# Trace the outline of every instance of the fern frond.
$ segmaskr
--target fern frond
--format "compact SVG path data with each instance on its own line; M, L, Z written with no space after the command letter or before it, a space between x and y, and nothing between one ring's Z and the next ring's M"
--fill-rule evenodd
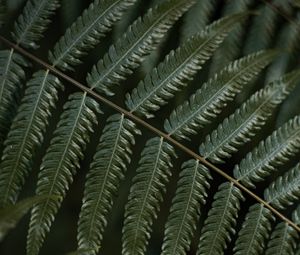
M153 117L152 111L157 111L161 106L166 104L168 99L172 98L176 92L186 85L213 53L222 42L235 23L241 20L245 17L245 14L238 14L233 16L227 17L215 22L193 37L175 51L172 51L159 66L152 71L130 94L127 94L126 105L132 112L136 112L148 118Z
M43 196L35 196L25 199L24 199L13 205L10 205L1 209L0 210L0 241L4 240L3 239L10 230L14 228L21 219L29 210L31 207L47 198ZM51 198L55 200L55 197Z
M265 199L275 207L279 209L283 209L292 204L296 201L300 199L300 164L298 164L293 168L291 169L282 176L280 176L273 182L269 186L265 191L264 194Z
M210 22L212 18L214 12L216 8L216 0L201 0L196 3L187 13L184 18L184 23L182 29L182 42L186 41L185 40L203 30Z
M133 179L133 184L130 191L128 202L125 208L125 219L123 228L122 247L122 254L127 255L144 254L151 234L151 227L160 209L160 204L163 200L163 196L166 191L166 185L168 182L171 175L171 168L172 166L171 159L175 154L173 147L167 143L161 138L156 137L149 140L142 152L137 171L137 175Z
M87 52L99 43L102 37L104 37L106 33L110 31L114 23L120 19L127 8L134 4L135 0L95 0L83 13L71 26L59 40L54 47L53 51L49 52L49 60L56 66L63 70L73 70L73 66L80 64L81 62L80 58L87 54Z
M25 179L31 169L32 161L37 151L41 146L51 112L54 107L57 100L58 90L62 90L62 85L58 79L47 71L40 71L35 73L32 79L28 81L25 95L22 100L16 116L12 123L12 125L4 144L5 146L1 160L0 167L0 208L16 202L19 193L23 185Z
M225 107L229 101L233 100L234 96L241 90L243 86L253 79L266 65L270 63L277 53L274 51L267 51L253 54L240 59L233 62L222 70L206 83L191 96L189 100L185 102L174 110L164 124L165 130L171 135L178 139L188 139L189 135L196 134L198 130L213 120L221 111Z
M136 69L147 55L156 47L166 33L188 8L195 3L195 0L190 1L186 0L166 0L147 12L143 18L139 18L130 26L125 34L120 38L116 44L111 46L107 54L100 60L87 77L87 82L90 87L95 89L100 92L110 96L114 95L112 88L116 86Z
M257 255L262 254L266 245L266 241L269 237L271 229L271 222L275 220L275 218L269 210L260 204L255 204L249 208L249 212L247 213L246 218L242 226L242 228L239 232L238 237L236 241L234 249L235 255Z
M274 230L271 235L265 255L293 255L297 245L297 240L299 240L299 236L296 230L286 223L284 222L280 222L282 223L277 224Z
M82 208L80 213L78 227L78 250L89 250L88 255L97 254L102 240L102 236L107 223L106 219L112 208L114 196L118 193L120 182L123 178L128 164L131 160L131 148L135 142L135 135L141 134L134 123L124 117L124 115L117 114L108 118L107 123L105 127L95 154L88 173L86 181Z
M240 208L240 202L244 200L244 198L240 190L231 183L225 182L219 186L218 192L214 195L214 201L206 219L201 233L200 240L197 252L197 255L212 255L223 254L227 246L227 243L231 241L231 237L235 232L236 220L238 216L238 212Z
M12 32L12 36L17 43L26 48L31 48L35 49L39 46L35 43L43 37L43 33L47 28L51 21L50 17L54 14L55 10L59 7L59 0L28 0L24 8L23 12L15 23L14 32Z
M199 151L202 156L209 159L211 161L217 163L224 163L224 158L228 158L239 149L238 148L248 142L266 122L272 114L277 106L282 102L295 87L300 79L300 71L294 71L284 76L280 79L270 84L263 89L257 92L246 102L238 109L221 123L216 130L212 131L210 135L207 136L205 142L201 144Z
M217 50L212 59L212 63L210 67L210 76L213 76L214 74L239 57L241 52L243 38L245 31L245 21L239 24L231 31L218 50ZM251 4L252 4L253 0L231 0L227 1L222 12L222 16L231 15L235 13L246 11Z
M4 50L0 51L0 145L1 147L8 131L13 118L15 115L18 102L18 94L20 90L25 79L25 73L23 68L27 67L27 63L23 57L16 53L12 50Z
M78 92L71 95L64 106L64 111L61 116L53 137L41 164L41 170L38 176L36 195L45 195L50 196L55 195L60 197L55 201L48 199L33 208L32 211L27 242L27 254L33 255L38 254L39 250L43 243L47 232L49 232L51 225L66 193L70 184L73 180L73 176L79 167L79 162L83 157L83 152L89 140L89 135L93 130L93 125L97 123L97 117L96 113L100 111L98 103L84 93Z
M266 140L260 142L258 146L252 151L248 153L244 159L239 163L241 164L235 166L234 171L234 177L245 185L249 187L255 187L254 182L258 182L261 181L275 171L276 171L277 167L278 166L283 164L289 160L289 158L296 154L300 149L300 116L297 116L293 119L292 119L280 128L272 133Z
M206 191L210 186L207 179L212 179L208 169L197 160L190 160L183 163L182 168L177 186L176 193L172 201L172 205L168 219L165 228L165 235L162 247L162 255L184 255L188 250L198 222L200 214L200 209L201 205L205 204L207 195Z

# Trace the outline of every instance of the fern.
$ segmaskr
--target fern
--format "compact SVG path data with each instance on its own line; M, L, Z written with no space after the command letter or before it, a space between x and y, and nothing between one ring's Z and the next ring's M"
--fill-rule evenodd
M103 233L107 223L106 219L112 208L113 202L113 196L117 194L120 182L124 177L126 169L126 165L131 161L131 148L135 141L135 136L141 132L136 128L134 123L124 117L124 115L115 114L108 119L95 154L88 173L86 182L82 208L79 218L78 227L78 250L88 250L88 254L97 254L101 243Z
M69 101L65 104L63 113L52 138L51 143L43 160L38 178L36 193L37 195L60 196L56 201L48 199L34 207L32 211L28 235L27 248L27 253L31 255L37 254L54 219L54 216L58 210L69 186L72 181L77 169L79 168L79 161L83 156L83 152L87 143L89 142L89 132L93 131L93 124L97 124L97 118L96 113L100 112L99 105L91 98L84 93L79 92L69 96Z
M196 160L189 160L182 165L182 170L180 174L176 192L172 202L172 206L170 212L165 228L165 235L162 248L162 254L166 255L177 254L185 254L189 249L190 243L196 229L197 222L199 221L200 211L200 205L206 204L207 190L210 186L208 182L211 177L207 168Z
M115 22L119 20L126 9L133 4L136 0L95 0L71 26L71 27L66 30L65 35L61 37L54 47L53 51L50 51L49 56L49 60L56 66L63 70L73 70L72 66L77 65L81 63L80 58L87 54L87 52L96 46L108 31L109 32Z
M189 101L185 101L182 105L178 106L171 114L169 118L165 122L164 126L168 134L180 139L188 139L189 135L196 134L199 129L205 125L211 122L212 119L216 117L227 104L227 102L232 100L237 93L242 89L242 86L246 84L253 78L273 59L276 54L273 50L270 52L262 52L253 54L233 62L216 75L206 83L190 97Z
M166 0L152 9L142 18L137 19L128 29L126 33L117 41L116 45L111 46L107 54L93 68L91 72L87 77L87 82L90 87L95 89L100 92L110 96L115 95L111 88L117 85L137 68L146 55L147 55L153 50L163 37L163 36L174 23L195 1L179 0Z
M144 254L151 232L151 227L155 218L156 218L160 208L160 204L163 200L163 195L166 191L166 185L171 175L171 155L175 156L174 148L164 141L163 138L153 138L148 140L142 153L136 175L133 179L133 184L131 188L127 204L125 210L125 219L123 228L122 247L122 253L125 255Z

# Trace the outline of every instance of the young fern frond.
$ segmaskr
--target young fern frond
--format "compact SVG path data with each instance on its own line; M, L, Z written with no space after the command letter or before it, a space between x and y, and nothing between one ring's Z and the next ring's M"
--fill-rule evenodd
M218 192L214 195L214 201L211 208L208 213L208 216L205 221L201 232L197 255L212 255L223 254L227 246L227 243L231 241L230 233L234 235L235 231L236 220L238 216L238 212L240 208L240 202L244 200L244 198L240 190L231 183L225 182L219 186Z
M292 119L280 128L272 133L266 140L260 142L258 146L252 151L248 153L244 159L239 163L241 164L235 166L234 171L234 177L238 180L245 185L249 187L255 187L254 182L258 182L261 181L272 173L278 168L276 167L285 163L300 150L300 116L297 116L293 119Z
M27 245L27 254L32 255L38 254L47 233L50 229L51 225L71 183L76 172L79 167L79 160L83 158L83 153L85 149L86 145L89 141L89 135L93 130L93 125L97 123L97 113L100 111L98 103L93 99L87 96L87 94L82 92L76 92L70 96L64 107L64 111L61 116L53 137L41 164L41 170L38 176L36 195L58 196L60 198L56 200L48 199L33 207L31 217L28 234Z
M185 102L174 110L164 124L165 130L171 135L178 139L187 139L191 134L196 134L199 129L211 122L234 97L237 93L241 91L242 87L250 81L267 65L268 65L277 54L275 51L266 51L250 55L235 61L226 67L206 83L191 96L189 100Z
M118 193L121 180L124 178L128 163L130 163L132 153L131 148L135 143L135 136L141 133L133 122L125 118L124 115L116 114L108 118L107 123L105 127L92 162L86 180L83 202L79 218L78 227L78 251L88 250L88 255L97 254L101 244L102 238L107 222L107 218L112 208L114 196Z
M277 106L282 102L295 87L300 79L300 71L294 71L288 74L287 74L280 79L270 84L256 93L231 115L227 118L213 131L206 138L204 143L202 143L199 149L201 155L206 158L215 163L224 163L224 158L228 158L238 150L238 148L250 141L253 136L265 125L268 119L272 114Z
M269 237L271 229L271 222L275 220L275 218L272 214L269 209L265 208L262 204L255 204L250 207L249 211L246 216L246 218L242 226L242 228L239 232L238 237L235 243L234 252L235 255L258 255L262 254L264 250L266 245L266 241Z
M201 32L191 38L175 51L172 51L158 67L153 69L151 73L145 77L131 93L126 95L126 105L132 112L136 112L141 115L145 116L148 118L155 116L150 112L158 111L161 106L166 104L168 99L172 98L174 94L187 84L202 66L207 61L222 42L230 30L232 29L233 25L245 18L245 12L221 19L208 26Z
M152 229L152 225L160 209L160 205L163 200L163 196L166 191L166 185L168 182L171 175L172 157L175 157L175 153L173 147L164 141L163 138L156 137L148 140L142 153L136 175L133 179L133 183L125 209L125 217L123 229L122 246L122 254L127 255L141 255L145 253Z
M216 8L217 1L215 0L201 0L196 3L187 13L184 18L184 23L182 29L181 41L183 42L190 37L193 36L204 29L210 22L212 18L214 12Z
M76 21L66 30L65 35L61 37L54 47L53 51L49 52L49 60L56 66L63 70L73 70L73 66L80 64L81 62L80 58L87 54L87 52L96 46L105 35L107 33L111 30L114 23L120 19L122 15L136 0L94 0L85 11L84 9L82 16L78 17Z
M59 7L59 0L31 0L26 2L23 12L15 23L14 30L12 33L12 36L18 45L21 45L22 47L35 49L39 47L36 43L43 37L43 33L47 28L51 21L50 17L54 14L55 10Z
M300 199L300 164L297 164L295 167L286 172L283 176L279 176L275 181L271 183L267 189L265 190L264 195L265 199L275 207L279 209L283 209L292 204L296 201Z
M295 250L297 246L297 240L299 240L299 235L296 230L289 225L285 222L281 222L276 225L276 226L273 232L272 233L266 249L265 255L294 255Z
M87 82L90 87L95 90L110 96L114 95L113 88L116 86L136 69L147 55L153 50L154 50L166 33L188 8L195 3L195 0L190 1L184 0L165 0L146 13L143 17L139 17L128 29L126 33L118 40L116 44L111 46L107 54L93 67L91 72L87 77Z
M208 182L211 177L208 169L197 160L192 159L183 163L182 168L177 185L176 193L172 201L172 205L165 228L165 233L162 248L162 255L184 255L189 250L192 238L196 229L196 226L200 216L200 206L206 204L207 191L210 186Z
M0 167L0 208L16 202L19 193L24 183L26 177L31 169L32 162L37 150L41 145L48 124L48 120L51 114L51 109L53 109L57 100L58 90L62 90L62 85L58 79L47 71L40 71L35 73L32 79L28 81L26 90L17 114L13 122L10 130L5 141L5 146L1 160Z
M15 114L18 103L17 100L19 98L18 94L20 90L25 79L24 67L27 67L28 65L24 58L12 50L4 50L0 51L0 103L1 101L0 108L0 148L3 144L3 142L9 129L12 119Z

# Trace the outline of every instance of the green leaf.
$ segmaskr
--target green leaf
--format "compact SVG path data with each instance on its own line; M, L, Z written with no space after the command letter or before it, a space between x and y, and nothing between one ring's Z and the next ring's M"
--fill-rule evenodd
M231 235L234 235L235 233L236 220L238 216L238 212L240 208L240 202L244 200L244 198L241 191L231 183L225 182L219 186L217 193L214 196L214 200L211 208L208 213L208 216L205 221L201 232L197 255L211 255L224 254L224 251L227 247L227 243L231 241Z
M127 167L131 160L131 148L135 143L135 136L141 133L133 122L125 118L124 115L116 114L108 118L106 126L105 126L99 143L88 173L86 178L83 202L79 218L78 229L78 250L89 250L88 255L97 254L100 247L104 231L107 224L107 218L111 211L114 197L118 192L121 180L123 180Z
M182 168L177 186L175 197L173 198L169 216L165 228L165 234L162 249L162 255L184 255L188 251L200 217L200 207L206 203L207 193L206 193L210 186L207 179L212 179L208 169L197 160L190 160L183 163Z
M77 170L80 166L79 162L83 157L83 153L85 149L86 145L89 141L89 135L93 130L93 125L97 123L97 117L96 113L100 111L98 103L84 93L78 92L71 95L64 106L64 111L62 114L49 147L42 161L40 172L38 178L36 193L38 195L45 195L49 196L56 195L61 198L55 201L48 199L33 207L32 211L27 240L27 254L32 255L38 254L46 235L50 230L51 225L62 202Z
M59 40L54 47L53 51L49 52L49 60L56 66L63 70L73 70L72 66L80 64L81 62L80 58L87 54L87 52L96 46L105 35L107 33L111 30L114 23L120 19L127 8L134 4L135 0L94 0L83 13L71 26Z
M235 23L241 20L245 17L245 13L239 14L219 20L208 26L204 30L193 37L175 51L173 51L166 57L164 61L140 82L137 88L133 89L131 93L126 95L126 105L131 111L150 118L154 116L151 112L157 111L161 106L166 104L168 99L172 98L176 92L188 84L188 83L197 72L201 69L203 64L208 60L213 53L222 42Z
M195 0L165 0L155 7L150 9L143 17L139 17L128 29L126 33L118 40L116 44L111 46L107 54L95 65L90 73L87 77L87 83L93 90L94 88L99 92L110 96L114 95L112 88L116 86L129 75L133 73L133 70L137 68L143 60L151 51L155 49L166 33L188 8L195 3Z
M4 145L3 142L6 136L14 116L16 114L20 91L23 86L23 84L25 77L24 67L27 67L27 63L22 56L16 53L12 50L4 50L0 51L0 146Z
M169 135L171 135L178 139L187 139L191 134L196 134L198 130L212 121L222 110L226 106L228 102L233 100L234 96L241 91L242 87L251 81L264 67L270 63L277 54L275 51L266 51L264 52L258 52L235 61L226 67L207 82L203 84L201 88L196 91L189 99L175 109L170 116L165 122L164 126Z
M166 191L166 186L171 175L171 170L172 166L171 159L175 154L173 147L167 143L161 138L156 137L147 141L146 145L142 153L136 175L133 179L133 184L131 187L129 197L125 209L125 216L122 241L122 254L129 255L145 254L147 245L152 231L151 227L160 209L160 205L163 201L163 196Z
M273 206L279 209L284 209L288 206L293 204L300 199L300 164L297 164L295 167L286 172L283 176L279 176L275 181L271 183L264 193L264 196L267 202Z
M251 206L246 216L246 218L242 226L242 228L239 232L238 237L235 243L234 252L235 255L258 255L263 254L266 245L266 241L269 237L271 229L271 224L275 219L271 212L260 204L255 204Z
M257 92L247 101L231 115L227 118L213 131L206 138L204 143L202 143L199 150L201 155L206 158L215 163L224 163L224 158L229 158L234 153L238 151L238 148L250 141L253 136L255 136L273 113L276 108L288 95L295 87L300 80L300 71L295 71L286 75Z
M36 43L43 37L43 34L46 30L51 21L51 17L55 12L55 11L59 6L59 0L28 0L24 8L23 12L15 23L14 28L14 32L12 32L12 36L18 45L20 45L26 48L31 48L35 49L39 47Z
M58 79L47 71L39 71L34 74L32 79L28 81L26 90L17 114L12 123L11 128L4 143L5 146L1 160L0 167L0 208L12 204L16 202L19 193L30 170L31 170L33 159L42 144L50 116L58 98L58 90L62 89L62 85Z
M272 133L266 140L260 142L259 145L250 152L241 160L240 164L235 166L234 171L234 177L238 180L244 185L251 187L255 187L254 183L264 180L268 176L276 171L278 166L282 165L288 161L290 157L294 156L300 149L300 116L297 116L293 119L292 119L280 128Z

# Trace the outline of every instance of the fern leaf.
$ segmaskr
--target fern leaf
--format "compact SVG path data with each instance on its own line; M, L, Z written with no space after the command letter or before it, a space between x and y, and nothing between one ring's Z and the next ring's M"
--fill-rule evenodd
M240 146L248 142L266 122L272 114L277 106L284 100L297 84L300 79L300 71L295 71L286 75L277 81L268 85L263 89L254 94L253 96L231 115L220 124L216 130L212 131L210 135L207 136L205 142L200 147L200 153L203 157L207 158L216 163L222 163L224 162L223 158L228 158L237 151Z
M16 42L26 48L31 48L35 49L39 46L35 43L43 37L43 33L47 28L51 21L50 17L54 14L55 10L59 7L58 0L28 0L24 8L23 13L19 17L15 24L14 29L12 36Z
M296 116L296 117L288 122L280 128L272 133L266 140L260 142L258 146L252 151L248 153L244 159L239 163L241 164L235 166L234 171L234 177L240 181L245 185L249 187L255 187L254 182L258 182L261 181L275 171L276 171L278 165L281 165L288 161L290 157L296 154L300 149L300 116Z
M253 54L240 59L233 62L217 74L192 95L189 100L176 108L165 122L164 126L169 135L171 135L179 139L188 139L189 135L196 134L199 129L212 121L221 111L227 104L227 102L233 100L234 97L242 88L246 84L258 74L266 65L270 63L277 53L273 51L266 51Z
M227 246L227 243L231 241L230 235L234 234L235 230L236 220L238 216L238 212L240 208L240 203L244 198L240 190L231 183L225 182L219 186L218 192L214 196L214 201L206 219L203 228L201 232L200 240L197 252L197 255L212 255L223 254Z
M60 197L55 201L48 199L33 208L32 211L27 242L27 253L31 255L38 254L39 250L42 245L46 235L49 231L52 223L66 193L76 171L79 167L79 161L83 156L83 152L87 143L89 142L89 133L93 131L93 124L97 124L97 118L96 113L100 111L98 103L84 93L78 92L71 95L66 103L62 114L46 154L43 159L41 166L41 170L38 177L36 192L37 195L45 195L50 196L55 195Z
M212 59L212 63L210 67L210 76L213 76L214 74L239 57L241 52L243 38L245 31L245 21L239 24L231 31L218 50L217 50ZM227 1L225 6L223 12L222 16L232 15L232 14L240 12L247 11L248 7L252 4L253 0L230 0L232 1Z
M15 53L13 49L9 50L4 50L0 51L0 145L1 147L8 131L13 118L15 115L18 102L18 94L20 90L25 79L25 73L23 68L27 66L27 62L19 54Z
M200 205L205 204L207 195L206 191L210 186L207 179L211 179L211 177L208 169L197 160L190 160L182 164L182 169L177 186L175 197L172 201L172 205L165 229L165 235L162 250L162 255L184 255L189 249L190 243L196 229L196 225L198 222L200 214Z
M124 115L117 114L110 117L105 127L95 154L88 173L86 182L82 208L80 214L78 226L78 250L89 250L88 255L97 254L101 244L103 232L107 224L106 219L112 208L113 202L113 198L117 193L119 188L120 182L123 178L128 164L131 160L131 148L135 142L134 136L140 133L133 122L125 118Z
M195 3L195 1L179 0L166 0L147 12L143 18L139 18L130 26L125 34L118 41L115 45L111 46L107 54L93 68L91 72L87 77L87 82L90 87L94 89L109 96L115 95L111 88L116 86L137 68L143 60L145 56L155 49L158 44L171 26L175 23L188 8Z
M296 248L297 241L299 238L297 231L286 223L284 222L280 222L282 223L277 224L274 230L271 235L270 241L268 243L268 247L265 253L265 255L292 255L296 254L294 252Z
M87 54L87 52L99 43L106 33L110 31L114 23L119 20L126 9L133 4L137 0L95 0L83 13L67 30L64 36L61 37L54 47L54 50L49 53L49 60L56 66L63 70L73 70L72 66L77 65L81 63L80 58Z
M278 177L275 181L271 183L267 189L265 190L264 195L265 199L275 207L279 209L284 209L288 206L291 205L300 198L300 163L283 175Z
M172 98L177 91L188 83L197 72L213 53L222 42L233 25L245 17L245 14L239 14L222 19L209 26L207 26L205 30L193 37L175 51L171 51L164 61L140 82L137 88L133 89L132 93L126 95L127 99L125 103L132 112L136 112L148 118L153 117L152 111L157 111L161 106L166 104L168 99Z
M123 230L122 247L122 254L127 255L144 254L150 237L152 224L157 215L160 208L160 204L163 200L163 196L166 191L166 185L171 175L171 169L172 165L171 161L171 157L176 155L175 154L173 147L167 143L161 138L156 137L149 140L148 141L142 153L137 171L137 175L133 178L133 184L130 191L128 202L125 208L125 218Z
M41 146L46 129L48 125L48 120L58 98L57 99L58 90L62 89L62 85L58 79L47 71L40 71L35 73L32 79L28 81L26 90L17 114L13 122L7 137L4 143L5 147L3 153L0 165L0 208L16 202L18 195L31 168L32 161L37 151Z
M190 37L193 36L204 29L210 22L212 18L214 12L216 8L216 0L201 0L196 3L187 13L184 18L184 23L182 29L182 41L184 41Z
M275 218L269 210L260 204L255 204L250 207L249 211L246 216L246 218L238 235L235 245L234 249L235 255L257 255L262 254L266 245L266 241L269 237L271 229L271 222L275 220Z

